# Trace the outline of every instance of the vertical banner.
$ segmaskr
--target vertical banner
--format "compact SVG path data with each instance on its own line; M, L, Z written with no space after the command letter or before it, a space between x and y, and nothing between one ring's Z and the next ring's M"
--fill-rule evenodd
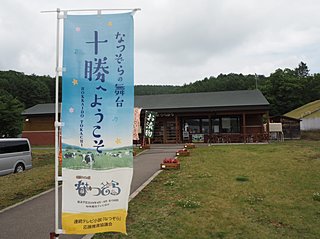
M139 139L140 123L140 118L141 108L136 108L135 106L134 111L134 117L133 134L133 140L134 140L138 141Z
M109 231L126 233L126 220L129 194L133 171L133 159L132 146L134 86L133 77L133 18L130 12L121 14L91 15L67 15L64 21L64 34L62 96L62 121L64 125L62 129L62 175L63 179L62 190L62 228L65 234L90 234Z
M145 119L144 130L144 134L145 138L153 138L154 132L155 123L156 115L158 113L151 111L146 111L145 114Z

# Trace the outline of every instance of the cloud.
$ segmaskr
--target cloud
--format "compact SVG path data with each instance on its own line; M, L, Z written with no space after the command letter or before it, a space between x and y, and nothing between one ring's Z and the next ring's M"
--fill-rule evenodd
M320 2L316 0L297 1L281 0L260 1L252 0L227 0L223 1L213 0L195 0L181 1L163 0L159 1L141 0L111 0L107 1L95 0L73 0L41 1L3 0L0 12L0 46L1 50L0 65L0 70L12 69L29 73L54 75L55 63L55 53L56 17L54 13L46 14L40 14L40 10L53 10L59 7L63 9L120 8L143 8L135 16L135 84L182 84L202 79L211 75L215 76L221 73L256 73L268 75L276 69L286 67L292 68L297 66L300 61L305 61L313 73L319 65L319 55L318 44L320 36L320 23L317 18Z

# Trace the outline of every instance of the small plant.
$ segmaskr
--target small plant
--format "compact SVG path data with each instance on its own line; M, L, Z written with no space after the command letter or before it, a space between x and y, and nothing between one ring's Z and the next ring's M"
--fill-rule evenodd
M177 205L183 208L197 208L201 206L199 205L201 205L199 201L196 201L192 199L188 199L186 200L178 200Z
M213 177L210 173L206 172L202 174L198 177L201 178L208 178Z
M167 181L163 184L166 186L174 186L174 183L176 183L172 180L168 180L170 181Z
M226 237L227 233L225 232L221 232L223 231L219 232L213 233L213 238L217 238L222 239Z
M264 200L264 196L260 195L252 194L250 194L248 198L245 200L251 205L253 205L263 201Z
M244 182L249 181L249 178L246 176L237 176L236 179L237 181Z
M314 194L313 192L313 200L316 201L320 201L320 193L319 192L315 192Z

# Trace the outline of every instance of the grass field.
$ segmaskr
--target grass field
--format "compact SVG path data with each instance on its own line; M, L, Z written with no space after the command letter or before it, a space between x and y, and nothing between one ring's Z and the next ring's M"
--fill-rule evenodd
M315 130L311 131L301 131L301 139L309 140L313 140L315 141L320 140L320 130Z
M154 180L129 204L128 227L128 236L114 233L97 234L94 238L175 238L268 238L320 238L320 141L301 141L288 141L281 143L273 143L266 145L226 145L197 148L191 151L191 156L181 158L181 169L177 171L164 171Z
M10 174L5 176L1 176L0 179L1 190L0 197L0 210L4 208L24 200L40 193L54 187L54 149L41 149L32 151L33 159L33 168L18 174Z

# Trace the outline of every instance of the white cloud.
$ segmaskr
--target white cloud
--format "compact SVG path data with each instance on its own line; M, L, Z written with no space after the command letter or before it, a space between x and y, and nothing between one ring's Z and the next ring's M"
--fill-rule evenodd
M307 63L312 72L318 72L319 56L318 44L320 36L320 23L317 18L320 2L316 0L297 1L281 0L260 1L252 0L227 0L223 1L213 0L163 0L159 1L141 0L111 0L107 1L97 0L39 1L3 0L0 11L0 46L1 50L0 65L0 70L17 70L30 74L54 74L55 56L56 14L40 14L40 10L53 10L59 7L63 9L122 8L143 8L135 16L135 80L136 84L182 84L201 79L211 75L215 76L221 73L256 73L268 75L276 69L286 67L295 68L301 60Z

